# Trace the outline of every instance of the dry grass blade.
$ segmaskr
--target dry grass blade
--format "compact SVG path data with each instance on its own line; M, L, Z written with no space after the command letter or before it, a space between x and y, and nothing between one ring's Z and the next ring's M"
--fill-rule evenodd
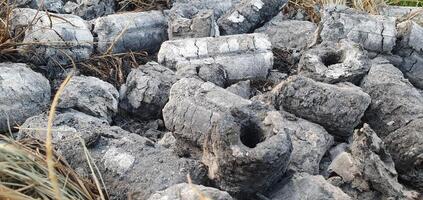
M63 52L72 62L74 69L70 72L66 78L60 86L53 99L49 113L48 120L47 128L46 143L46 160L48 168L49 174L49 178L54 189L55 197L56 200L62 199L62 195L61 195L57 178L55 171L55 162L53 159L53 153L52 136L52 132L53 120L54 122L56 108L59 101L59 99L67 84L68 84L72 77L76 68L76 66L71 57L64 52Z
M211 200L211 199L205 196L196 186L192 184L192 180L189 174L187 174L187 177L188 183L192 190L199 196L199 200Z
M46 157L46 150L44 144L37 140L32 138L16 141L5 136L0 136L0 199L28 200L37 199L55 199L52 183L48 181L48 168L45 161ZM92 200L99 199L98 191L92 183L79 177L68 165L55 155L53 156L57 161L55 168L57 175L57 179L60 184L64 186L59 188L63 200L83 199Z
M92 174L92 177L94 181L98 191L99 191L101 200L105 200L106 199L102 191L100 182L99 181L93 167L93 163L95 165L90 156L88 149L87 149L83 140L81 137L79 137L81 144L84 150L84 154L88 163L90 170ZM102 180L102 184L104 185L104 183L100 173L97 174L99 175L101 180ZM96 167L97 171L99 169L95 166ZM106 193L107 195L107 191L106 189Z
M131 10L142 11L155 10L159 9L160 10L165 8L169 8L170 4L170 0L117 0L117 1L119 5L120 11Z

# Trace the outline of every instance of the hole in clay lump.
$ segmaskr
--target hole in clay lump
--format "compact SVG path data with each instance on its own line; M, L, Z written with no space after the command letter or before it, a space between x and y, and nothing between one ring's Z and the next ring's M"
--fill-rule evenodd
M344 59L343 53L339 52L329 52L321 57L321 60L323 64L327 67L340 63L342 63Z
M260 128L258 125L249 121L241 127L241 131L240 138L242 143L246 146L250 148L255 148L259 143L264 141L264 136Z

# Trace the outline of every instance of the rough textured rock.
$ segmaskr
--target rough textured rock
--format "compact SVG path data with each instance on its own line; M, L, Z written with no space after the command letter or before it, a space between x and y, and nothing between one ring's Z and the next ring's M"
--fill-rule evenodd
M55 145L59 152L79 173L88 177L90 173L85 157L79 136L83 138L90 154L99 169L108 191L111 199L123 199L127 198L128 194L134 194L133 198L140 199L146 199L156 191L163 190L172 185L180 183L186 182L186 175L190 174L194 183L203 184L204 179L206 172L202 165L197 161L185 158L180 158L173 154L171 150L159 146L155 146L153 142L143 137L125 131L118 127L108 125L107 122L87 115L79 112L69 112L56 115L53 130L53 142L61 145ZM23 126L27 128L38 128L46 126L47 115L39 115L29 119ZM25 129L20 132L23 137L30 135L42 139L46 136L35 130Z
M159 147L155 147L151 142L144 138L135 134L125 135L120 134L114 138L101 137L98 142L99 146L90 150L90 151L100 168L102 173L107 185L110 185L108 190L114 192L112 199L125 199L129 193L135 194L134 198L139 199L147 199L153 193L157 191L162 190L174 184L186 182L186 177L189 173L194 183L203 184L206 174L205 168L196 160L185 158L180 158L174 154L170 149L166 149Z
M227 192L221 191L217 189L200 185L196 185L194 184L190 185L186 183L182 183L180 184L174 185L170 187L165 190L157 192L151 196L148 200L196 200L201 199L199 194L203 195L207 198L215 200L231 200L233 199Z
M293 147L289 169L299 172L306 172L310 174L319 174L319 164L322 158L332 145L334 139L323 127L300 118L298 118L291 114L284 111L278 112L275 111L268 114L264 121L267 124L273 124L273 129L289 134L291 138Z
M353 42L345 40L341 40L340 42L325 42L320 44L305 52L304 52L298 65L298 70L299 74L306 76L318 81L329 83L347 82L359 83L364 75L366 74L370 68L370 62L364 50L357 44Z
M200 157L202 161L209 169L209 178L220 188L240 198L246 197L267 188L280 178L286 170L292 149L291 141L289 135L271 128L273 123L266 124L262 121L269 114L264 106L242 98L209 82L205 82L195 79L189 79L183 78L172 86L170 99L163 110L163 115L166 127L175 134L176 139L180 143L178 149L186 149Z
M409 80L412 84L419 88L423 88L423 41L420 39L423 35L423 27L412 21L408 20L397 25L398 34L398 38L397 44L394 50L394 53L402 57L401 61L398 63L393 62L404 74Z
M170 148L173 149L176 145L176 139L173 135L173 133L169 132L168 132L163 135L163 136L157 143L162 146L166 148Z
M111 122L113 116L117 113L118 109L118 104L119 94L117 90L114 86L95 77L79 76L74 76L65 88L60 98L58 103L57 108L62 109L74 109L85 113Z
M423 192L423 136L422 132L423 128L423 120L421 117L410 122L403 127L391 133L384 138L384 141L395 162L395 166L399 174L399 178L406 184Z
M404 126L414 119L423 117L423 96L417 89L412 86L408 80L404 78L400 70L396 68L386 60L379 58L375 59L368 74L362 81L361 86L365 92L371 96L372 101L366 114L366 118L371 127L375 130L379 137L383 138L388 134L399 128Z
M421 37L423 34L423 27L414 22L410 20L409 20L402 22L397 25L398 34L398 38L400 38L400 40L397 45L400 48L410 48L418 52L419 52L423 53L423 41L421 41Z
M332 175L331 179L333 179L337 176L341 177L343 182L338 185L347 193L356 199L365 199L365 196L369 196L374 195L381 199L412 199L418 195L406 190L402 185L398 183L397 174L394 163L390 155L381 139L376 134L367 124L364 124L363 128L355 131L350 148L350 153L344 152L338 155L333 161L329 167L329 170ZM378 192L375 194L370 194L376 191Z
M266 79L268 72L272 67L273 63L273 55L271 51L271 44L266 36L262 34L249 34L245 35L239 35L211 38L199 38L167 41L163 43L158 54L158 62L172 69L176 69L178 74L184 74L184 76L201 74L202 68L211 68L215 71L223 71L218 74L226 75L227 79L230 83L251 79L256 80L260 79L262 80Z
M162 42L167 39L167 22L163 13L159 11L150 11L148 12L143 12L123 13L110 15L96 19L94 23L94 28L93 33L97 35L98 41L97 51L103 53L109 51L109 50L114 53L119 53L133 51L143 51L154 52L158 50Z
M269 75L267 79L267 81L269 81L272 85L276 85L283 81L284 79L285 81L288 77L288 75L284 73L282 73L276 70L271 70L269 73Z
M89 172L83 156L82 151L82 143L88 148L92 147L102 134L109 134L114 131L121 130L117 127L109 127L107 121L76 111L70 111L72 112L57 113L53 124L53 143L56 150L59 154L63 155L66 160L71 164L78 173L84 176L89 176ZM18 134L18 138L30 137L39 139L45 142L46 136L46 131L39 131L47 128L48 115L45 113L28 118L22 126Z
M323 176L317 175L313 176L306 173L299 173L292 176L292 177L278 184L277 189L275 189L273 193L271 193L269 199L274 200L282 200L280 199L289 200L319 200L323 199L328 200L353 200L339 188L331 184L324 179Z
M314 23L307 21L290 20L286 18L285 11L281 11L280 13L262 27L255 30L256 33L264 33L268 35L272 44L275 59L273 68L278 70L284 73L292 73L296 69L296 65L300 59L301 51L312 44L316 36L318 36L317 27Z
M256 33L264 33L268 35L272 44L272 48L302 50L304 49L313 42L314 34L317 27L314 23L308 21L290 20L283 19L283 12L281 12L262 27L255 30Z
M60 14L55 14L51 13L48 15L44 12L40 12L36 16L37 10L25 8L17 8L12 11L11 16L11 30L15 35L24 30L26 31L22 42L27 43L38 43L36 44L21 47L21 53L29 59L34 64L54 66L71 64L71 58L76 62L89 58L93 51L93 37L85 21L79 17L74 15ZM35 17L35 24L30 25Z
M366 114L366 118L370 124L384 141L394 160L399 174L399 178L412 186L421 190L423 188L422 169L422 148L421 128L423 113L423 98L422 93L411 85L409 81L405 79L400 71L385 60L381 59L376 59L369 73L362 82L362 87L372 98L372 102Z
M423 15L420 11L419 13L419 7L415 7L397 6L384 6L379 8L379 14L382 15L398 18L401 21L410 17L410 16L414 16L410 19L417 23L423 26Z
M121 95L119 105L123 110L144 120L151 119L155 119L161 117L161 111L167 102L169 97L169 92L171 87L177 80L174 72L165 67L154 62L150 62L132 70L128 76L125 84L121 86L120 95Z
M423 87L423 81L422 77L423 73L423 60L423 53L419 53L412 49L406 48L400 50L396 52L398 54L383 56L387 59L395 66L400 69L408 80L416 87L422 89Z
M176 12L170 15L168 25L168 35L169 39L195 38L204 37L210 37L219 36L219 32L213 10L201 10L197 12L193 13L192 10L188 10L184 11Z
M174 2L171 11L186 10L196 11L205 9L208 10L213 10L217 20L217 18L218 18L235 5L242 0L174 0Z
M241 96L242 98L249 99L251 95L252 90L251 88L251 84L249 80L245 81L243 81L236 83L232 85L225 89L227 90L234 94Z
M218 25L222 35L228 35L246 33L250 33L263 24L279 13L280 9L288 2L285 0L244 0L235 5L223 15L218 19Z
M341 137L351 135L355 127L359 124L364 113L369 105L371 100L368 94L364 93L360 88L350 83L341 83L334 85L315 81L311 79L301 76L292 76L274 88L274 90L276 101L276 106L303 118L319 124L326 128L330 133Z
M72 1L66 1L66 2L63 7L63 11L66 13L69 13L82 17L83 19L90 20L107 15L113 14L114 13L115 1L111 0L77 0L76 3Z
M84 19L89 20L106 15L114 13L114 9L115 3L113 0L74 0L76 1L68 0L22 0L24 1L19 0L18 7L27 7L35 9L48 10L46 11L65 14L73 14L79 16Z
M372 15L342 6L329 6L324 9L322 17L322 28L320 36L325 41L338 41L346 38L360 44L367 50L381 53L384 52L389 53L395 45L396 37L396 29L395 18L378 15Z
M47 108L50 101L50 86L48 80L40 74L33 71L25 64L17 63L0 63L0 133L8 132L10 124L10 129L24 122L27 118L41 113Z

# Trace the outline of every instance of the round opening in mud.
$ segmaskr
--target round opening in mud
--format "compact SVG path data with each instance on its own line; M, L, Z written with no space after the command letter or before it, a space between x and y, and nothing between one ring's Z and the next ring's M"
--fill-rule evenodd
M242 143L246 146L250 148L255 148L259 143L264 141L264 136L261 129L260 128L257 124L251 122L247 122L249 123L245 124L241 127L241 131L240 138Z
M342 63L344 59L343 53L339 52L329 52L321 57L321 60L324 65L328 67L329 66L340 63Z

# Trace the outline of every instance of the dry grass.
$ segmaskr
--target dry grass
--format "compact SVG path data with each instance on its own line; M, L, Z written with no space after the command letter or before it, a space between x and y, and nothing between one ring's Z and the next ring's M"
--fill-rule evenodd
M287 9L296 9L300 8L304 10L313 22L320 22L320 14L317 8L329 4L346 5L353 8L373 14L378 14L378 8L381 6L388 5L411 6L423 6L423 0L290 0L289 5Z
M5 60L12 60L14 56L16 56L17 52L14 47L16 43L14 37L13 39L9 31L10 21L10 15L12 8L7 2L7 0L0 0L0 61Z
M170 8L170 0L117 0L120 12L121 11L134 11L132 10L141 11L156 10L160 10L168 8Z
M22 200L43 199L54 199L55 192L51 183L48 179L48 168L46 162L46 153L45 144L37 140L32 138L16 141L5 136L0 136L0 199ZM58 184L60 185L59 190L62 200L81 199L95 200L100 198L97 188L92 182L82 178L65 162L54 154L54 170L56 171Z
M87 75L94 76L111 83L117 87L124 83L126 77L129 73L132 68L136 68L145 63L154 59L145 52L129 52L127 53L110 53L102 55L94 55L89 59L82 61L76 63L79 70L80 68L81 73Z

